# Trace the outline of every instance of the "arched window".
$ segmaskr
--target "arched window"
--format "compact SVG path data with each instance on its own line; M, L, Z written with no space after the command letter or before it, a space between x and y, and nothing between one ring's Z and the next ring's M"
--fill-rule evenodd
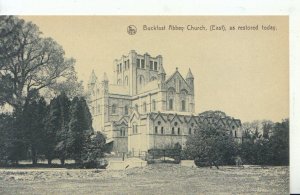
M150 81L153 81L158 79L154 76L152 77L151 77Z
M125 134L125 128L123 128L125 127L121 128L120 132L120 136L123 136L124 138Z
M181 133L180 128L178 128L178 135L182 134Z
M117 84L117 85L121 85L122 81L121 83L121 79L118 79Z
M182 89L180 93L181 105L181 111L186 111L186 98L187 92L184 88L183 91Z
M237 137L237 132L235 131L234 130L235 138Z
M168 106L168 110L173 110L173 101L175 93L175 89L173 88L169 88L168 91L167 96Z
M158 132L158 128L159 127L155 126L155 134L159 133Z
M154 100L152 100L152 108L154 112L156 109L156 101Z
M129 106L125 105L124 110L125 115L128 115L128 107Z
M128 85L128 77L126 76L124 80L124 83L127 87Z
M173 126L172 129L172 134L175 134L175 131Z
M112 114L115 114L116 112L116 104L113 104L112 107Z
M173 110L173 99L169 99L169 110Z
M144 84L145 79L144 78L141 74L139 77L139 82L140 86L143 86Z
M161 127L161 134L164 134L164 129L165 128Z
M192 129L190 127L189 129L189 134L193 133L192 132Z
M135 104L135 108L137 112L138 110L138 104Z
M143 104L143 108L145 113L147 112L147 105L145 101Z
M182 100L181 103L182 112L183 111L187 110L186 109L185 103L186 105L185 100Z
M137 134L138 132L138 128L136 123L134 123L136 122L132 123L133 134Z

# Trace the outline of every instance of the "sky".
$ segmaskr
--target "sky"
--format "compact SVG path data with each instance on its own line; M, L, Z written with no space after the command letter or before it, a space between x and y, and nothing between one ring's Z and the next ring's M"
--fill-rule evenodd
M79 78L86 84L93 69L99 78L105 71L113 83L113 60L129 53L132 49L141 54L148 53L152 56L162 55L164 67L168 77L178 68L179 72L185 77L190 67L195 78L195 111L200 112L211 110L220 110L231 116L241 119L242 122L267 119L277 122L289 116L289 72L288 17L284 16L21 16L27 21L31 21L37 25L46 37L51 37L63 46L67 57L72 57L76 59L75 67ZM229 30L230 25L236 27L244 25L258 27L258 30ZM207 31L186 31L187 25L200 26L206 26ZM143 30L143 25L152 26L166 26L164 31L152 30ZM128 25L136 25L137 31L136 35L128 35L127 30ZM210 31L210 25L225 26L226 31ZM168 30L169 25L184 26L185 30ZM262 30L262 25L269 29L273 25L276 30Z

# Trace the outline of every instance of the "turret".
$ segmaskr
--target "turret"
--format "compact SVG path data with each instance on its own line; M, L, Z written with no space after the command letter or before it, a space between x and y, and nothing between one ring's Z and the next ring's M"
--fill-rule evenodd
M106 94L108 93L108 85L109 81L107 77L106 72L104 72L103 77L101 82L102 90L103 88L103 93Z
M88 89L90 89L96 84L97 80L96 74L95 73L93 69L89 79L88 85Z
M163 67L163 65L161 65L158 73L158 77L160 82L164 82L165 81L165 77L166 75L165 71Z
M186 77L186 81L191 88L194 93L194 77L192 73L190 67Z

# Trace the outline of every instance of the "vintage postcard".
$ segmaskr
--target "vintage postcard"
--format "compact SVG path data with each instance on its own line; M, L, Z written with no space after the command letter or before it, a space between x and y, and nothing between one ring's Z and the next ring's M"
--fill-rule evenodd
M262 194L289 194L289 16L8 16L2 15L0 19L0 100L1 107L0 122L0 194Z

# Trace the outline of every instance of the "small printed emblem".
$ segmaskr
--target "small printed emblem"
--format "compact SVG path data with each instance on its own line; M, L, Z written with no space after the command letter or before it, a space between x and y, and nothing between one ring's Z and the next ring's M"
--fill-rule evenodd
M130 25L127 27L127 31L129 35L135 35L137 31L137 29L135 25Z

